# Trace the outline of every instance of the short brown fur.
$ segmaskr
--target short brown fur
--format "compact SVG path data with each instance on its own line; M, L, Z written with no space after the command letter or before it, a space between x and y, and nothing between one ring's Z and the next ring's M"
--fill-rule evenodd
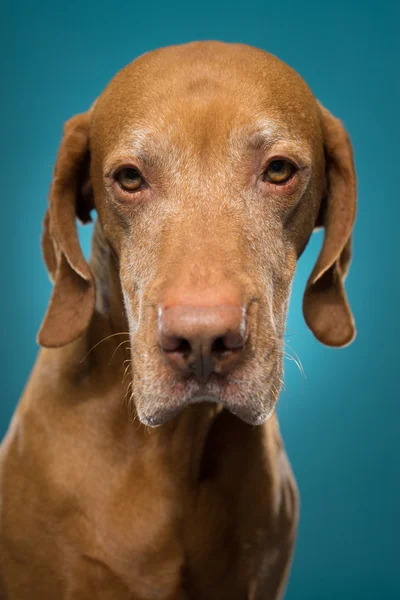
M356 333L343 285L350 261L350 245L356 205L356 184L351 146L342 124L317 102L303 80L283 62L260 50L243 45L204 42L166 48L146 54L118 73L88 113L73 117L66 125L54 173L43 237L43 255L55 288L38 338L43 347L0 450L0 596L8 600L101 599L136 600L274 600L283 597L294 546L298 516L298 499L295 481L284 450L274 410L281 384L285 319L295 265L315 227L325 227L324 243L304 294L304 316L318 340L333 347L348 344ZM200 330L196 315L211 313L215 306L224 307L227 323L243 307L247 337L231 365L219 356L209 381L203 384L174 370L159 342L160 320L172 306L168 328L181 327L181 306L193 316L187 327ZM271 156L287 157L299 164L292 181L280 187L264 182L263 169ZM148 184L135 196L126 196L115 182L115 169L129 163L139 168ZM79 246L75 220L88 221L93 207L98 213L89 265Z

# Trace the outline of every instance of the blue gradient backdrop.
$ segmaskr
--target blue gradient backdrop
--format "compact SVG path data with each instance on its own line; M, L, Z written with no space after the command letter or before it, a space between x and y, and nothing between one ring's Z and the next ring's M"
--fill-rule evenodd
M41 226L52 169L64 121L77 112L85 111L111 78L121 67L143 52L169 44L204 39L245 42L266 49L290 64L304 77L322 103L343 120L353 141L359 180L359 212L355 230L353 265L346 285L359 330L354 345L339 351L319 346L305 326L301 311L302 293L322 239L316 234L298 265L288 322L289 342L301 358L306 376L304 382L293 362L286 363L286 391L281 396L279 410L284 437L301 492L301 520L296 553L287 596L288 600L361 599L387 600L400 597L399 572L400 547L399 430L400 404L398 365L399 253L399 161L397 150L399 99L399 12L395 2L350 1L320 2L215 2L113 2L35 2L26 0L3 7L1 29L1 222L1 362L0 438L4 433L38 352L34 339L49 299L50 286L39 251ZM91 229L81 230L83 246L88 252Z

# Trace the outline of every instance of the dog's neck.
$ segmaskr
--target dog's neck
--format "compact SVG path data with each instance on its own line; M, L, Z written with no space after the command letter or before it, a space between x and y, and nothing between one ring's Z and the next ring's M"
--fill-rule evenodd
M78 343L78 352L85 358L80 364L83 371L78 375L78 379L96 378L100 372L106 380L103 390L112 389L111 395L106 393L106 408L99 413L108 424L102 423L101 428L108 427L121 445L124 441L130 447L139 443L142 448L145 443L146 452L153 452L156 456L151 459L163 461L163 469L166 463L172 471L179 464L179 478L186 475L192 480L196 480L199 475L204 447L210 428L222 407L208 403L204 403L184 409L180 415L159 428L149 428L139 422L134 406L128 405L131 361L129 331L118 274L118 264L113 252L105 238L98 220L94 227L90 265L96 283L96 310L87 333Z

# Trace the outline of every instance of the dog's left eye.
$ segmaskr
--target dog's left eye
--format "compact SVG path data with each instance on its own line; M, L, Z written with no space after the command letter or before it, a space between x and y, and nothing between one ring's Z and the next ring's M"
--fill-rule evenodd
M295 171L294 165L290 162L286 160L282 159L275 159L270 162L264 172L264 180L274 184L282 184L287 182L291 178Z
M133 192L137 191L142 187L144 182L143 178L137 169L132 167L128 167L120 170L115 176L115 178L119 184L122 189L128 192Z

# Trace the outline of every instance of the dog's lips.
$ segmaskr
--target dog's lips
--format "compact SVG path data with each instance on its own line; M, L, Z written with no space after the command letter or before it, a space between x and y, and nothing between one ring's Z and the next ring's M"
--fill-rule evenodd
M200 385L191 377L175 383L171 389L167 403L159 404L149 407L137 407L138 419L144 424L151 427L161 426L177 416L188 406L205 402L220 404L243 421L252 425L259 425L267 421L273 411L274 403L267 402L267 406L261 405L257 407L251 404L245 403L240 399L240 380L230 381L212 374L213 380L204 385Z

